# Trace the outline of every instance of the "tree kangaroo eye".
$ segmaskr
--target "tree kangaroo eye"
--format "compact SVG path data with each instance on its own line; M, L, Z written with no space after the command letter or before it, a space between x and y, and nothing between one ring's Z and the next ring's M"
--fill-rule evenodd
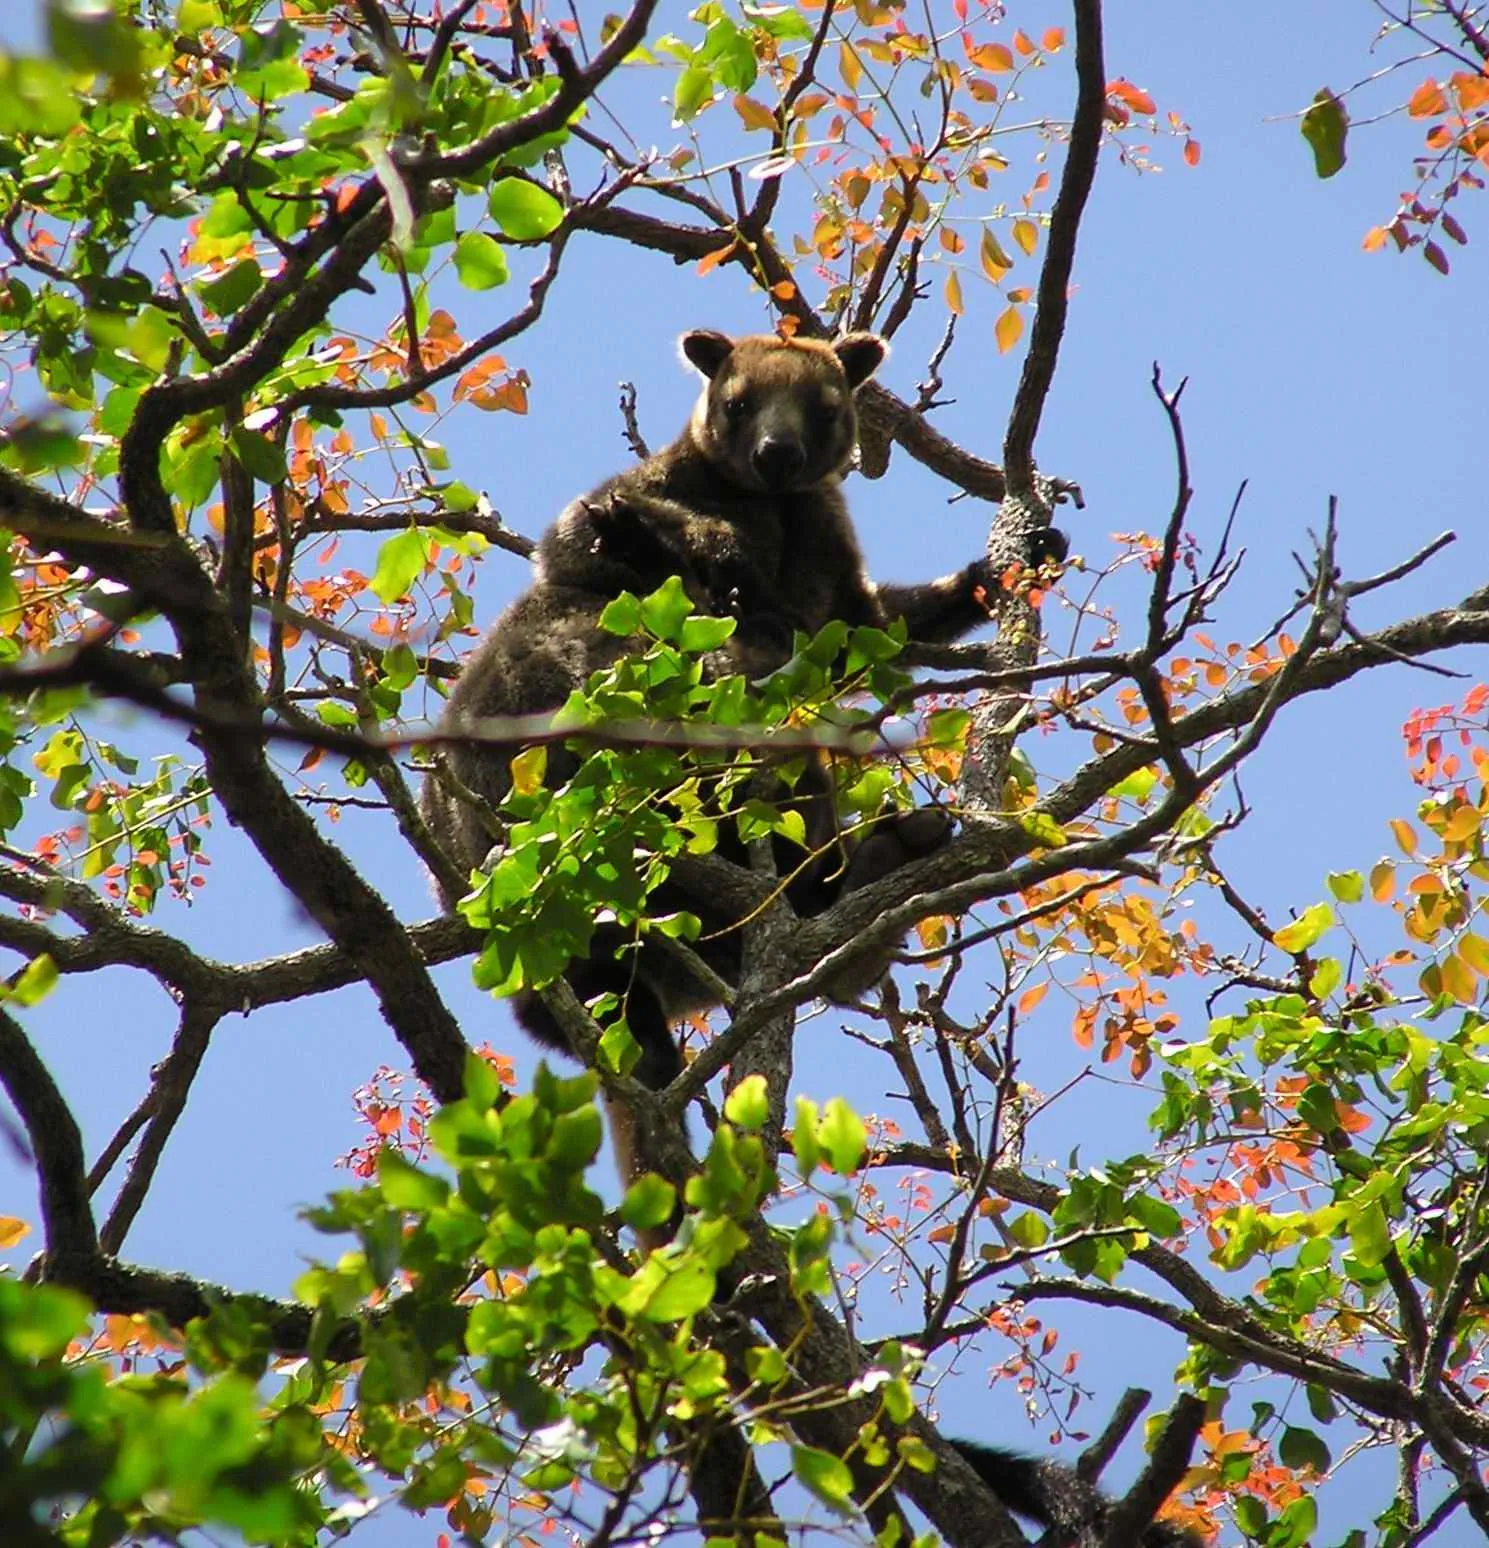
M746 416L750 406L748 395L744 393L739 393L725 397L722 404L724 415L732 422L738 422Z

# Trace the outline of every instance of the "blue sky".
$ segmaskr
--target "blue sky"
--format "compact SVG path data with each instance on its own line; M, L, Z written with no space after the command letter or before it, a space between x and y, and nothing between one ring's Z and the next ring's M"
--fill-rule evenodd
M1340 89L1378 66L1366 52L1380 15L1371 4L1206 6L1154 0L1108 7L1108 76L1124 75L1189 120L1204 150L1197 169L1183 166L1176 140L1153 145L1164 171L1138 176L1105 157L1081 237L1065 345L1037 449L1042 468L1081 482L1088 508L1067 518L1076 548L1100 565L1113 551L1111 533L1160 528L1174 496L1171 442L1148 383L1155 359L1170 383L1190 377L1184 405L1195 498L1190 525L1206 549L1215 543L1239 482L1250 480L1236 535L1249 557L1211 632L1220 640L1256 638L1284 608L1296 582L1291 559L1339 496L1343 566L1355 576L1390 566L1448 526L1460 537L1448 554L1359 609L1365 625L1448 603L1489 578L1484 490L1483 305L1489 290L1489 204L1465 200L1470 242L1445 280L1415 256L1362 252L1361 235L1393 212L1421 127L1393 120L1355 133L1344 173L1322 184L1292 116L1324 83ZM336 1250L293 1219L294 1208L347 1181L331 1161L360 1137L349 1095L380 1063L405 1064L367 992L352 991L224 1024L126 1249L131 1259L283 1294L309 1252ZM458 410L439 426L457 478L485 490L513 528L535 535L567 500L624 462L616 382L637 383L642 428L654 447L680 429L695 388L672 343L686 325L755 331L766 319L735 270L700 277L661 258L584 236L573 243L541 327L503 351L534 378L526 418ZM1244 779L1253 817L1223 853L1237 882L1277 918L1318 898L1325 871L1369 864L1389 845L1384 819L1414 806L1398 731L1410 708L1451 698L1461 687L1395 668L1292 708ZM117 970L64 985L28 1022L78 1114L92 1156L136 1102L175 1025L169 1000L140 975ZM947 502L943 489L898 453L888 478L848 489L873 574L903 581L945 572L981 551L989 509ZM224 960L257 958L318 939L289 900L218 823L211 884L188 912L166 903L156 922ZM941 430L996 459L1020 361L993 349L991 297L968 285L969 313L950 367ZM348 811L335 835L409 920L434 912L420 868L375 816ZM1040 1137L1042 1153L1063 1157L1078 1134L1089 1150L1141 1147L1143 1102L1094 1081L1060 1113L1069 1130ZM801 1089L883 1111L883 1076L837 1051L830 1017L803 1031L797 1065ZM492 1040L530 1069L533 1053L504 1010L471 991L459 963L439 972L474 1041ZM940 1396L963 1430L985 1431L989 1412L1021 1425L1011 1391L987 1395L976 1362ZM899 339L882 379L911 397L942 320L936 305ZM1131 1374L1129 1328L1121 1338L1072 1336L1108 1403ZM1064 1017L1056 1013L1027 1075L1046 1088L1082 1066ZM478 619L490 619L526 579L521 562L493 552L478 583ZM31 1177L0 1147L0 1213L37 1218ZM666 114L650 108L671 81L643 72L609 96L644 113L665 146ZM517 286L458 302L468 334L513 302ZM1039 2L1009 9L1030 33L1070 22L1063 7ZM20 4L0 14L0 44L24 48L34 36ZM154 728L131 720L120 735L139 751L159 745ZM1152 1381L1180 1356L1178 1343L1151 1342ZM1133 628L1140 594L1126 585L1110 596ZM360 325L380 326L388 303L356 300ZM1068 76L1051 72L1051 105L1068 90ZM1373 107L1403 95L1388 82ZM1483 658L1458 663L1482 677Z

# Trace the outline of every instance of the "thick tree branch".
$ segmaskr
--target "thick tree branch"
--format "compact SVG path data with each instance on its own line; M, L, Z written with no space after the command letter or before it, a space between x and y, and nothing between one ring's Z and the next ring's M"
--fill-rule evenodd
M23 1123L33 1152L41 1190L41 1207L47 1255L81 1259L98 1257L99 1245L87 1187L82 1137L74 1116L51 1075L17 1022L0 1008L0 1080Z
M1101 139L1105 92L1100 0L1074 0L1076 31L1075 59L1078 85L1077 100L1059 191L1052 211L1047 250L1040 277L1033 329L1004 443L1004 469L1011 489L1025 499L1035 494L1033 448L1041 414L1052 381L1065 324L1068 291L1081 218L1094 177Z

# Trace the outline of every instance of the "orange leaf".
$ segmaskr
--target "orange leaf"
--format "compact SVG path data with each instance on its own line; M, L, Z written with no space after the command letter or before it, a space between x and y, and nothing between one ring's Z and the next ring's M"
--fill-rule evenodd
M995 73L1004 73L1012 71L1015 67L1013 56L1009 48L1001 44L991 43L973 46L968 36L964 34L964 46L968 59L974 66Z
M998 319L995 325L995 338L999 352L1005 354L1013 348L1021 337L1024 325L1022 317L1016 307L1010 305Z
M1045 980L1032 986L1021 995L1016 1006L1017 1014L1022 1017L1033 1011L1047 994L1049 987L1049 981Z
M1489 104L1489 77L1457 71L1449 80L1460 110L1466 114Z
M1369 886L1372 899L1377 902L1384 902L1392 896L1395 886L1395 867L1393 862L1383 859L1372 868L1369 874Z
M1022 219L1015 221L1012 230L1013 238L1026 256L1032 256L1038 244L1038 232L1033 222Z
M1447 103L1444 94L1435 79L1429 77L1414 91L1407 104L1407 111L1411 118L1423 118L1435 116L1446 111Z
M1058 51L1063 46L1065 36L1063 28L1051 27L1046 30L1042 37L1041 44L1044 50L1051 53Z
M737 240L733 240L725 246L715 249L704 256L697 264L696 271L699 275L706 275L732 255L738 246Z
M1183 158L1190 167L1197 166L1200 160L1201 152L1200 143L1190 138L1186 138L1183 149Z
M1146 92L1121 77L1107 85L1107 97L1117 99L1137 114L1150 115L1156 113L1156 105L1152 97Z
M762 130L772 133L777 126L775 114L762 103L740 92L733 99L733 106L748 130Z
M31 1226L25 1221L16 1217L0 1216L0 1250L11 1248L31 1233Z
M1370 229L1366 234L1362 243L1363 250L1370 252L1383 248L1387 239L1387 233L1384 227L1377 226Z
M1026 57L1036 52L1036 47L1021 29L1015 31L1013 39L1014 46L1018 52Z
M955 1226L951 1224L944 1224L933 1229L928 1235L927 1240L932 1243L941 1243L948 1242L954 1239L956 1232Z

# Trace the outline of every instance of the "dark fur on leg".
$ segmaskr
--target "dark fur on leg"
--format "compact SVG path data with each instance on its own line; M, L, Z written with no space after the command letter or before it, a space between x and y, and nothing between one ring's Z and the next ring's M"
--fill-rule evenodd
M1071 1548L1098 1548L1111 1502L1066 1465L1050 1459L1035 1458L1014 1451L963 1440L951 1442L988 1488L1011 1512L1067 1535L1059 1540ZM1138 1548L1201 1548L1201 1539L1189 1530L1156 1520L1147 1527L1138 1541Z

